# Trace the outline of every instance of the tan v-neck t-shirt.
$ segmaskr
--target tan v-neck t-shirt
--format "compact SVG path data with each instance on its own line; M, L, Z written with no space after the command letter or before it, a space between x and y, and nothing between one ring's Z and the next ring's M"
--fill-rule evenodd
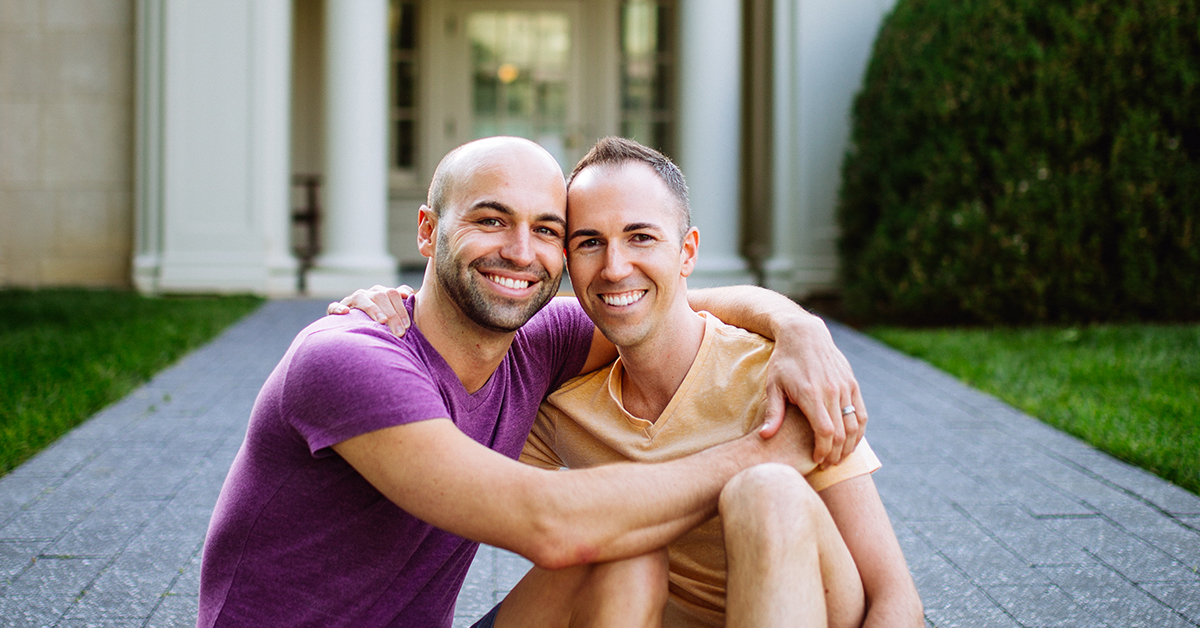
M583 468L624 461L659 462L678 458L741 437L761 425L765 409L766 368L774 343L760 336L726 324L704 311L706 327L700 350L685 379L658 419L654 423L631 415L622 407L622 360L569 381L549 396L542 406L520 458L524 462L546 468ZM670 593L665 626L724 625L725 593L725 551L720 517L714 517L679 538L668 547L670 566ZM809 456L796 466L816 491L877 470L881 464L864 438L853 453L836 466L818 469ZM789 406L789 419L809 424L796 408ZM809 430L807 451L811 452L812 434Z

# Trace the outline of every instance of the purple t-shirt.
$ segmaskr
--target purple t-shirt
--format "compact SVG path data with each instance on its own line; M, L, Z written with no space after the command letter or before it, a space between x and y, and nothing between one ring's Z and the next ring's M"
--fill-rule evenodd
M427 524L390 502L329 447L350 437L392 426L447 416L469 437L511 458L518 458L543 396L580 372L590 346L594 326L577 304L552 302L517 332L512 347L486 385L469 395L453 371L414 326L400 340L360 312L323 318L301 331L262 388L251 415L247 435L226 479L211 520L203 555L198 626L450 627L455 601L478 544Z

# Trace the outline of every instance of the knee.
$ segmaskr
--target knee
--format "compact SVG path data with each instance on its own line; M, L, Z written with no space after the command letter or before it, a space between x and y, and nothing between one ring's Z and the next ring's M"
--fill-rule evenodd
M608 621L601 619L605 617L618 621L613 625L648 627L660 626L668 595L668 579L669 567L666 549L660 550L632 558L592 565L590 573L577 597L577 611L590 620L577 625L609 625Z
M591 588L612 591L617 588L639 596L645 595L647 600L666 600L669 565L667 550L663 548L643 555L617 561L593 565L588 584Z
M760 532L768 532L767 537L791 531L801 531L812 528L812 517L824 504L802 475L793 467L777 463L767 463L745 469L729 481L723 489L719 498L719 510L727 530L731 527L748 526Z

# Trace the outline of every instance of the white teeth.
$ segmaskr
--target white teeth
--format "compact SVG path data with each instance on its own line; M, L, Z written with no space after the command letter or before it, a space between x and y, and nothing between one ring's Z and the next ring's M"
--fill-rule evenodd
M607 294L601 295L602 300L607 304L611 306L625 306L633 303L641 299L647 292L643 290L641 291L634 291L613 295Z
M488 279L503 286L513 289L526 289L530 284L530 282L526 280L518 280L505 277L501 277L496 275L486 275Z

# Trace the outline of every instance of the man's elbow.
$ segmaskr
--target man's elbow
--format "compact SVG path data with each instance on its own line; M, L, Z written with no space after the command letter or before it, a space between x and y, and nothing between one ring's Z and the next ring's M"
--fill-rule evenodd
M573 525L557 516L551 515L540 519L533 524L528 547L522 554L540 568L551 570L556 570L594 562L598 559L600 553L598 544L587 540L579 533L579 526Z

